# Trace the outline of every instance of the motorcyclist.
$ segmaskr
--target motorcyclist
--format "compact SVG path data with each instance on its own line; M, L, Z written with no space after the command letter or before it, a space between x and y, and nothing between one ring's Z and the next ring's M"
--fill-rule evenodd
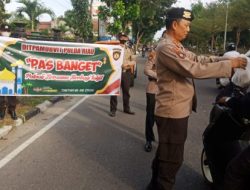
M224 190L245 190L249 189L250 185L250 146L249 146L238 154L231 160L227 166L225 173L224 184ZM248 123L250 120L250 92L244 93L234 96L225 96L219 97L217 101L218 103L231 108L233 114L237 115L240 119L241 118L247 119ZM237 76L233 76L232 81L237 84L237 86L242 89L242 86L246 90L250 85L250 80L249 82L250 74L250 69L247 69L246 71ZM248 67L249 68L249 64Z
M234 158L231 160L227 167L225 175L224 184L224 190L248 190L250 186L250 180L249 182L250 176L250 146L249 146ZM242 117L246 118L250 120L250 92L249 92L243 96L239 97L222 97L219 101L219 103L223 104L229 107L236 113Z

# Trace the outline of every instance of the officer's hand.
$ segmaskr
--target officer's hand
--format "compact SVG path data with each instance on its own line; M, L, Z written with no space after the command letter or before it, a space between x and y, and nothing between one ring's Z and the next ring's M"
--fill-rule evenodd
M231 59L232 67L233 68L240 68L245 69L247 64L247 59L242 57L239 57Z

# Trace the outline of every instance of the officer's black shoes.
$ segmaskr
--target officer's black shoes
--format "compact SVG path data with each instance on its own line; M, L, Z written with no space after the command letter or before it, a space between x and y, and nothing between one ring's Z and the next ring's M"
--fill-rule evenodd
M1 110L0 113L0 120L3 120L5 116L5 110Z
M131 110L124 110L124 113L131 114L129 115L134 115L136 113L131 111Z
M151 152L152 150L152 143L149 141L147 141L144 147L144 150L147 152Z
M116 113L111 111L109 114L110 117L115 117Z
M15 111L8 111L8 112L13 120L17 120L17 116Z

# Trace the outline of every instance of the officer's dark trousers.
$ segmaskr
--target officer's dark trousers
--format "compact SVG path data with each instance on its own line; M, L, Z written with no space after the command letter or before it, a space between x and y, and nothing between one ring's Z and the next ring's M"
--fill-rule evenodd
M178 171L182 164L183 160L184 149L184 145L187 135L188 117L184 118L178 119L165 118L156 116L156 121L158 132L159 139L159 143L155 157L152 164L152 176L151 183L153 186L153 190L172 190L173 186L175 182L175 178Z
M17 100L16 96L6 96L8 97L4 96L0 96L0 111L5 111L6 107L8 107L8 110L11 111L15 111L16 106L17 102ZM7 102L6 100L7 98Z
M129 91L132 77L132 73L129 71L125 72L122 72L121 80L121 84L123 100L123 110L126 111L130 111L130 107L129 102L130 96ZM117 108L117 96L111 96L110 101L110 111L112 112L116 112Z
M224 185L224 190L249 190L250 188L250 146L249 146L230 162L227 168L225 176Z
M146 116L145 131L146 141L150 141L150 142L155 140L154 134L153 132L153 128L155 121L154 113L155 109L155 94L147 93L146 94L146 102L147 100L146 109Z

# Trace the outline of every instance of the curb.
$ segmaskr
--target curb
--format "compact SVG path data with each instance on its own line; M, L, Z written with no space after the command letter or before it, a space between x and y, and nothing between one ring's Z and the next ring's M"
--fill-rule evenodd
M56 96L54 97L53 97L49 100L47 100L33 108L27 112L23 115L19 115L17 120L15 120L13 125L7 125L0 128L0 139L2 139L15 127L17 127L21 125L27 121L28 120L40 113L45 111L47 108L60 101L64 99L64 97L62 96Z

